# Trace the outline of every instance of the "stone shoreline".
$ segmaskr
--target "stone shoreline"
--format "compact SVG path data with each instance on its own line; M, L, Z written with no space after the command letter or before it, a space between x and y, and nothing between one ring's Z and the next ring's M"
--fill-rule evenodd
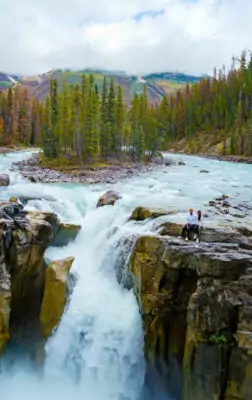
M83 183L87 184L106 183L114 184L120 180L123 180L142 173L149 172L159 167L166 165L153 162L149 164L132 163L130 166L117 166L119 165L104 167L89 167L81 168L77 171L74 171L67 173L56 170L39 165L39 155L34 155L29 159L13 163L12 168L18 170L22 175L24 177L28 179L32 182L51 183Z

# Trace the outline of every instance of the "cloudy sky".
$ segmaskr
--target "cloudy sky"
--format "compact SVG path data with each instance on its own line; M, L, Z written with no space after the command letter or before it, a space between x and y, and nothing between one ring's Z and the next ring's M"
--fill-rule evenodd
M233 55L239 55L243 49L250 49L252 37L252 0L0 0L0 71L12 73L32 74L44 72L54 68L67 68L100 67L108 69L117 69L140 74L155 71L180 71L196 74L211 73L214 65L221 67L223 63L228 64Z

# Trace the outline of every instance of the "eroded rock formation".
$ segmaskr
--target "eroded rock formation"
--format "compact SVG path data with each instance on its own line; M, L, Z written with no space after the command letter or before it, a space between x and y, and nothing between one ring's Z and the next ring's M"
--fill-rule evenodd
M0 301L1 307L0 316L0 348L3 350L11 333L15 331L16 335L19 330L25 331L25 327L32 325L39 312L44 288L44 252L53 239L53 233L52 226L45 220L36 218L36 213L31 217L27 218L22 205L11 202L2 202L0 205L0 278Z
M54 272L54 296L61 295L57 305L54 297L51 306L50 319L55 312L53 321L58 320L60 313L63 313L64 305L62 298L64 290L66 272L71 266L73 259L68 259L63 262L57 262L46 269L44 258L45 249L52 243L61 223L56 214L48 212L32 211L24 211L22 204L11 202L0 202L0 354L3 352L10 337L14 337L18 340L26 340L28 346L30 338L38 339L40 335L39 324L39 317L43 298L48 300L48 293L50 293L48 280L52 283L52 276ZM47 276L46 287L45 292L45 276ZM59 287L61 284L61 291Z
M252 391L252 246L251 230L245 229L246 236L242 234L242 228L226 230L210 228L204 229L200 245L196 247L194 242L188 242L175 238L181 230L181 225L167 222L161 226L156 235L138 237L130 259L129 268L132 278L132 285L139 304L145 331L145 354L150 363L160 367L160 362L164 362L168 367L170 381L175 381L180 373L180 384L169 393L176 398L186 400L235 400L250 400Z

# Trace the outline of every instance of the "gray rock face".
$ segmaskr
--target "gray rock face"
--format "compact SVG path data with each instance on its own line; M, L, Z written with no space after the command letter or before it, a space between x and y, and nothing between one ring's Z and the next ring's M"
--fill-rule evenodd
M44 288L44 277L45 273L44 254L45 250L53 240L53 229L51 224L45 220L54 221L54 216L47 213L42 219L42 212L34 213L27 218L22 205L9 202L1 202L0 205L0 311L0 353L3 351L12 332L25 332L26 327L32 328L36 326L36 320L38 319ZM11 314L11 327L10 324L10 312Z
M0 174L0 186L9 186L10 182L10 178L8 174Z
M245 249L252 250L252 235L251 231L247 228L237 227L238 228L226 227L225 229L217 228L204 227L202 232L200 236L200 241L206 243L212 244L215 243L232 244L238 248L238 246ZM165 222L158 227L158 233L162 236L176 236L180 235L182 229L182 225L177 223L169 222Z
M56 262L51 264L59 267L56 274L53 278L53 287L48 293L48 281L45 289L45 277L51 277L50 272L52 268L46 268L44 257L45 250L57 237L59 231L59 238L65 244L70 240L74 240L80 230L79 226L68 224L61 224L56 214L50 212L32 211L25 211L22 204L14 202L0 202L0 357L9 339L15 335L15 340L20 340L22 344L27 343L28 351L38 359L40 347L45 344L41 337L41 332L39 322L39 317L45 308L42 304L42 300L46 298L48 315L43 318L51 327L52 321L59 321L64 308L67 297L67 290L68 284L66 280L67 272L73 261L71 257L65 260ZM50 307L51 299L53 302Z
M252 392L252 377L251 373L252 359L252 248L250 231L233 229L227 230L208 228L203 230L202 241L197 247L194 242L185 242L175 237L182 227L178 224L164 223L161 228L162 235L140 236L136 242L129 263L128 269L131 276L131 283L139 305L145 332L145 354L150 364L156 365L161 362L171 365L177 365L176 375L172 376L174 370L168 371L174 379L180 379L176 398L186 400L199 400L226 399L249 400Z

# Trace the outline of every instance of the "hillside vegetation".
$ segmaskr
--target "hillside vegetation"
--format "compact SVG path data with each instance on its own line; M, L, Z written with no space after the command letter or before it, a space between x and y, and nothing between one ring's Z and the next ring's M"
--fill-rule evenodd
M24 77L18 78L18 82L23 86L28 88L35 97L43 101L49 93L51 79L57 79L59 90L62 88L63 82L74 85L81 83L83 73L87 74L92 74L94 81L97 85L100 91L102 87L103 77L105 75L108 79L113 78L115 88L116 90L119 84L123 90L124 102L129 104L132 97L135 92L139 94L142 92L144 84L146 86L149 100L153 103L159 102L164 94L174 93L179 89L183 87L188 83L198 82L200 78L187 75L167 72L161 73L155 73L140 77L132 75L128 75L122 72L105 71L97 70L86 70L82 71L60 70L60 69L41 75ZM12 83L8 81L8 76L4 74L6 78L2 81L0 73L0 88L3 89L12 85Z
M32 96L26 88L16 85L18 86L11 87L5 92L0 92L0 146L14 146L19 145L30 146L38 145L40 142L44 112L44 106L40 101Z
M175 96L171 95L169 99L165 95L159 107L161 111L158 122L162 127L162 133L168 140L175 150L184 150L197 153L203 151L217 153L225 155L252 155L252 56L248 62L244 51L239 60L239 65L235 69L235 59L233 59L232 66L228 74L223 67L218 73L215 69L213 79L206 78L192 85L186 85L185 90L178 90Z

